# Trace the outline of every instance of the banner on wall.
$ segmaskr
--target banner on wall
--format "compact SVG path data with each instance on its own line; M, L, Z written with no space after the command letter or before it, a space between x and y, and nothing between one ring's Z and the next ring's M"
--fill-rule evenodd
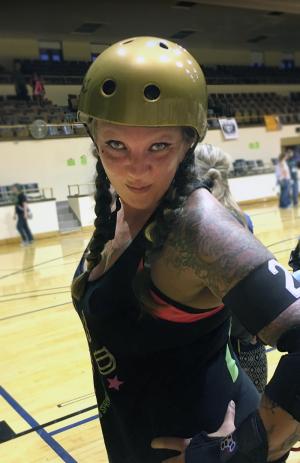
M67 166L75 166L76 164L76 163L75 159L71 158L69 158L68 160L67 158L66 164L67 162Z
M264 115L264 119L267 132L268 131L277 131L281 129L281 124L278 116L272 115Z
M226 140L231 139L237 139L239 136L238 130L238 126L235 118L221 118L223 119L218 119L220 127L222 131L223 135Z

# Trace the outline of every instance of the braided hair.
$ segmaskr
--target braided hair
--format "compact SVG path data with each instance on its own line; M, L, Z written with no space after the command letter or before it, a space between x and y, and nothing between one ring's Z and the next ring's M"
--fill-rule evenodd
M91 271L101 260L102 256L102 252L107 242L114 238L116 221L116 214L119 207L118 204L118 198L111 193L110 186L110 182L103 167L102 163L98 154L98 149L96 143L93 154L97 159L95 185L96 188L94 197L95 199L95 207L94 209L96 217L94 224L95 228L92 237L86 250L84 256L87 263L87 270L73 280L71 288L72 296L75 300L79 300L83 293ZM112 208L114 201L116 204L116 208L112 213Z
M148 246L153 251L159 250L162 247L180 214L185 201L190 194L195 189L195 184L199 183L195 169L194 154L194 150L197 143L197 136L195 142L195 131L190 128L183 128L184 137L189 141L194 140L192 147L187 152L183 160L180 164L178 168L172 183L169 189L162 199L157 209L153 220L148 226L145 231L145 236L149 242Z
M184 127L183 131L185 138L190 141L194 141L193 145L187 152L178 169L171 185L159 204L152 221L145 230L145 234L149 253L156 251L162 247L176 220L179 216L182 207L185 201L193 189L193 185L197 182L197 175L194 168L194 151L197 141L197 137L194 129ZM96 190L95 195L95 209L96 218L94 222L95 228L93 235L86 251L85 258L87 262L87 270L79 276L74 278L71 289L73 299L79 300L83 293L91 271L101 260L101 255L106 243L114 237L116 222L116 215L118 208L118 198L112 194L110 187L110 182L106 174L97 151L97 162L96 167L97 175L95 181ZM114 202L116 202L116 208L112 213L112 207ZM94 131L89 132L93 140Z

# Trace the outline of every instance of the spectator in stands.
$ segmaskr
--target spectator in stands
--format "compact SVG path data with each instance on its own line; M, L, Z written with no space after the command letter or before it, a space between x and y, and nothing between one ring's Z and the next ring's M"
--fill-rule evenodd
M280 153L278 158L278 162L276 166L276 178L280 188L279 201L279 208L286 208L290 207L291 203L290 191L291 181L291 177L289 168L287 162L287 153L285 152Z
M14 219L17 219L16 227L21 236L22 241L21 242L21 246L26 246L32 244L34 240L32 234L28 225L28 219L30 216L30 212L25 194L23 193L21 185L17 184L13 184L12 191L16 198L15 203L15 208Z
M227 208L238 221L253 233L253 224L250 216L242 211L233 197L230 191L228 180L228 175L231 165L231 160L230 156L219 148L209 144L199 144L196 149L196 155L195 159L196 165L200 178L204 180L211 189L212 194ZM260 393L263 392L267 383L267 358L265 348L256 336L252 336L241 324L236 317L232 315L231 338L231 343L242 367L246 372Z
M290 171L291 183L291 193L293 205L295 208L298 204L298 197L299 193L298 182L298 170L297 163L293 149L287 147L286 151L287 159L287 163Z
M32 92L33 100L37 103L42 106L44 100L45 94L45 90L43 81L41 77L36 73L34 73L31 80Z
M21 67L21 63L19 62L15 62L14 65L13 77L14 81L16 95L17 99L24 100L28 100L29 98L28 93L25 76L22 72Z

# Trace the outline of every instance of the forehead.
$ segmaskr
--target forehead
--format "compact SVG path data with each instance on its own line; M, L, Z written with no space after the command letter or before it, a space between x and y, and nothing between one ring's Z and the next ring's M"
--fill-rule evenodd
M182 129L179 127L149 127L129 126L99 121L97 121L96 125L98 134L103 137L114 136L118 136L119 138L136 137L155 137L153 138L164 136L164 137L177 138L182 135Z

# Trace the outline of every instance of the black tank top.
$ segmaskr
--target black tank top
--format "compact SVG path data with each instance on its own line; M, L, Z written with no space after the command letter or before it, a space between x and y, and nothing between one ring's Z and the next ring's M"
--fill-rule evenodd
M83 298L75 307L82 321L88 341L93 369L94 384L102 428L110 463L157 463L168 457L173 456L175 452L153 450L150 445L153 438L159 436L172 436L189 437L207 427L207 418L199 414L201 395L208 365L212 362L215 356L227 344L229 327L228 314L226 308L211 317L189 323L178 323L142 314L132 288L132 282L145 252L142 230L131 244L111 268L97 280L89 283ZM197 313L195 309L186 308L186 312ZM76 273L82 272L82 261Z

